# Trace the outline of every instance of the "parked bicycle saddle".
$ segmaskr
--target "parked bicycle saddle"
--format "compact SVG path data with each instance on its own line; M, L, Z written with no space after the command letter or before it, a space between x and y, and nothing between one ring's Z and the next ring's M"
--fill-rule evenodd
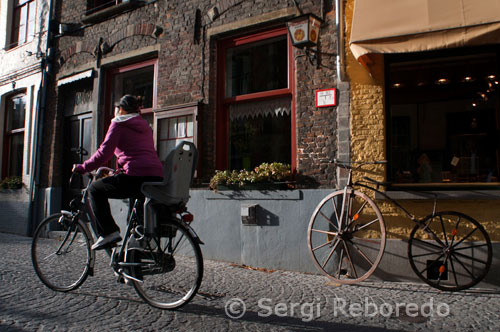
M148 182L144 183L141 189L144 195L148 198L156 200L167 205L176 205L180 203L186 204L189 199L189 189L194 173L197 161L198 153L194 144L183 140L175 149L170 152L166 159L164 166L164 180L161 182Z

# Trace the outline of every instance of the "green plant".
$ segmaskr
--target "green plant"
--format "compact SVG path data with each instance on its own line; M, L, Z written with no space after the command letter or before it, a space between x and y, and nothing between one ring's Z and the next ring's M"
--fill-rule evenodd
M209 185L211 189L216 190L218 185L227 186L243 187L247 184L264 183L273 183L291 181L291 169L290 165L276 162L273 163L263 163L251 171L244 170L236 171L237 170L229 171L216 171L215 175L211 179Z
M22 178L18 176L11 176L13 177L8 177L1 181L0 184L0 188L3 189L18 189L22 187Z

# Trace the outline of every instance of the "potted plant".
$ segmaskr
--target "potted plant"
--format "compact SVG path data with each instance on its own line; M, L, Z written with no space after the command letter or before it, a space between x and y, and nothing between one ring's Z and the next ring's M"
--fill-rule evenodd
M22 178L18 176L11 176L13 177L8 177L1 181L0 184L0 189L6 190L4 189L18 189L22 188Z

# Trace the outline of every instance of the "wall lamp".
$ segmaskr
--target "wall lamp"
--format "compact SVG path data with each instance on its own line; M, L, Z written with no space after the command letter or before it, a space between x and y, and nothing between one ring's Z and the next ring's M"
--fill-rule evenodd
M305 48L305 51L311 62L315 59L319 68L319 62L316 54L310 54L310 51L318 53L317 49L310 49L313 47L317 47L322 21L320 18L313 14L304 14L294 18L287 23L288 30L291 40L293 46L301 49Z

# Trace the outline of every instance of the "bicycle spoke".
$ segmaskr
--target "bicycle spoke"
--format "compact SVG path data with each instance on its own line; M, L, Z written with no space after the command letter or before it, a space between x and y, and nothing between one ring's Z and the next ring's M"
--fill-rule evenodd
M340 241L340 240L339 238L333 247L324 263L323 262L322 268L325 268L326 265L330 259L334 252Z
M333 240L335 240L335 237L334 239L323 244L317 247L312 249L312 251L315 251L327 245L332 243Z
M459 257L456 257L452 252L452 256L455 257L456 260L462 267L471 277L473 279L475 279L475 277L471 271L470 273L470 270L457 258Z
M416 238L414 238L413 241L416 241L422 244L424 244L428 246L434 247L434 248L442 250L443 247L441 246L439 246L428 241L423 240Z
M348 259L355 278L358 279L358 276L350 255L349 250L345 241L343 241L344 247L346 251L346 255Z
M373 263L364 253L354 242L351 242L351 243L353 246L365 260L369 263L371 264L369 265L373 265Z
M415 255L412 255L413 258L423 257L427 256L440 254L440 252L430 252L432 253L427 253Z
M442 253L439 257L432 262L432 264L428 264L424 270L419 271L420 274L422 274L427 271L429 267L430 267L435 264L438 260L439 261L440 258L444 256L444 253Z
M333 223L325 214L324 216L324 213L320 211L319 213L334 227L336 228L334 229L337 229L338 232L338 226L334 224Z
M460 286L458 285L458 281L455 268L453 262L452 258L451 260L450 258L450 266L451 264L453 274L456 287Z
M445 241L447 248L449 244L447 237L445 228L444 223L442 216L441 214L439 217L441 226L442 228L443 234Z
M467 239L469 237L475 232L479 229L477 227L474 229L468 234L458 242L457 243L453 245L453 248L457 246Z
M315 229L311 229L311 231L318 233L326 234L329 235L333 235L337 236L338 234L338 232L334 232L321 230Z
M370 226L371 225L374 223L379 221L377 217L376 219L375 219L372 221L365 224L357 229L358 231Z
M485 265L487 264L487 262L478 258L471 256L466 255L461 253L455 252L452 253L455 255L457 255L463 258L472 260L472 261L481 263Z
M454 248L452 249L455 251L469 249L483 247L485 247L489 246L485 243L483 244L473 245L468 247Z
M334 197L332 197L332 203L334 210L337 221L337 227L336 225L337 230L338 230L340 226L339 224L340 220L338 215L338 211L337 207L335 203ZM328 218L324 217L330 222L331 224L331 222Z
M344 249L342 247L340 250L339 262L337 270L337 276L336 274L337 279L340 279L340 275L342 271L342 265L344 253Z

